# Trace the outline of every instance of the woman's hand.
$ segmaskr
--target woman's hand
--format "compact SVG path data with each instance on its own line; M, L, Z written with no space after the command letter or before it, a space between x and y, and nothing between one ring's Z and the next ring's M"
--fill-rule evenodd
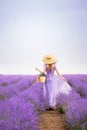
M66 81L67 80L63 77L62 76L62 80Z
M63 78L64 81L67 81L65 80L67 79Z

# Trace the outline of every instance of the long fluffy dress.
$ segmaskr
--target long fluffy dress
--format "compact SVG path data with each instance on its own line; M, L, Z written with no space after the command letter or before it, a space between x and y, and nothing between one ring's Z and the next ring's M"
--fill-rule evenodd
M44 85L44 95L46 99L47 105L49 107L55 107L57 102L57 98L59 94L69 94L71 90L71 88L69 84L65 81L60 78L60 76L58 76L55 74L54 73L55 69L55 65L52 69L53 70L49 70L47 66L46 67L46 73L47 71L46 77L46 81Z

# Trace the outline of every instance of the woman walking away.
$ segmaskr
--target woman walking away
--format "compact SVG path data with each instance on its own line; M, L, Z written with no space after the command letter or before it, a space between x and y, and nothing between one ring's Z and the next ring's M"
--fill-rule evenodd
M67 83L65 78L58 72L58 67L57 69L56 64L57 60L55 56L48 54L49 55L45 55L42 59L42 60L44 64L44 68L43 73L47 74L46 75L46 81L44 85L46 91L43 91L46 93L43 95L46 95L46 99L47 109L54 110L52 109L56 109L57 99L58 95L62 93L66 94L70 94L69 93L71 90L71 88L68 83ZM56 74L54 73L55 71L56 73Z

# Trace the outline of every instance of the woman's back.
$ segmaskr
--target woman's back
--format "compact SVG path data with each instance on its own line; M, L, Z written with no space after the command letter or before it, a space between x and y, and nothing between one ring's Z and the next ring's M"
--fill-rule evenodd
M52 65L46 65L46 70L47 74L54 74L55 69L55 65L54 64Z

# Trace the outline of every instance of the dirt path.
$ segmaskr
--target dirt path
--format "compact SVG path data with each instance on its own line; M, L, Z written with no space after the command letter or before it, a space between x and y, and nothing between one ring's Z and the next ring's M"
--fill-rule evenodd
M63 115L55 111L46 111L44 114L40 115L40 130L66 130L66 125L65 127L64 119Z

